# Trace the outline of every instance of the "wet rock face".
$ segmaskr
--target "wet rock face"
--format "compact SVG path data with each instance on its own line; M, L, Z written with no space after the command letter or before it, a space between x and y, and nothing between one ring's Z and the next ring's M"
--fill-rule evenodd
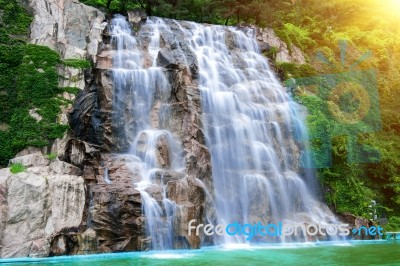
M129 93L122 98L114 90L112 78L112 56L115 52L110 44L104 44L99 53L96 66L93 72L93 83L79 95L70 118L75 137L85 142L95 144L102 152L99 164L92 169L95 176L92 180L89 189L92 199L87 211L91 221L90 226L97 234L99 245L98 251L111 251L144 250L150 247L151 239L146 237L145 218L142 212L141 194L133 187L133 183L141 180L140 169L135 166L135 159L128 155L112 156L104 152L111 151L126 152L133 140L132 136L135 126L135 119L132 114L133 108ZM170 95L163 96L169 99L171 110L166 126L178 139L183 145L186 165L184 173L171 171L171 161L167 135L161 135L156 142L157 164L160 169L154 176L156 184L168 184L168 197L179 205L183 214L176 218L174 225L174 248L199 248L201 240L198 236L188 236L186 226L191 219L202 221L205 215L205 187L196 180L201 180L211 188L211 169L210 156L205 144L201 123L200 91L197 85L197 77L198 69L194 54L185 43L179 41L179 35L183 34L177 26L174 32L163 32L161 38L162 48L157 57L158 65L164 68L165 74L171 85ZM81 143L67 146L70 156L67 160L81 167L89 168L82 155L86 153ZM156 128L159 124L160 99L156 99L150 115L152 125ZM162 201L161 190L156 187L150 187L147 191L158 203ZM138 138L138 149L146 149L146 133ZM148 40L144 32L139 38L145 51ZM97 126L93 118L100 113L100 122ZM125 106L124 110L118 110L118 106ZM138 28L142 23L135 22ZM104 180L106 173L109 181ZM89 180L84 173L85 180Z
M69 117L71 127L75 137L87 142L100 146L105 150L109 151L114 149L113 142L118 143L113 140L111 121L112 115L112 88L111 73L108 71L100 71L94 70L94 74L85 90L81 91L77 97L72 111Z
M167 197L181 206L181 210L178 214L177 220L174 224L175 237L184 241L177 242L178 246L175 248L200 248L201 240L199 237L194 234L188 235L188 224L190 220L202 221L205 214L206 197L205 188L195 180L191 180L187 178L183 179L171 181L167 183ZM182 220L184 222L177 222Z
M102 185L96 185L91 188L92 197L89 209L90 214L88 217L88 226L95 231L98 239L98 252L126 251L131 250L142 250L140 238L144 238L144 217L142 216L140 192L133 188L131 184L123 185L117 183L106 186Z
M134 9L136 10L129 11L128 14L128 21L133 23L135 25L139 25L142 21L142 23L146 21L147 17L147 16L146 12L142 9Z
M165 20L174 31L171 33L167 32L162 34L162 41L164 45L158 55L157 59L158 65L165 67L165 73L171 85L171 111L170 120L168 125L172 132L178 136L184 147L186 166L186 170L189 178L198 178L207 182L211 180L211 168L210 155L205 144L204 132L202 128L202 121L200 95L200 91L198 87L198 67L195 54L179 36L183 34L173 21Z
M169 118L169 128L179 139L183 145L186 165L185 169L186 177L178 179L170 178L164 176L167 186L167 197L177 203L182 210L179 214L174 225L175 238L180 240L175 242L176 248L199 248L201 243L201 238L193 234L189 237L187 227L190 220L194 219L201 223L205 218L206 214L205 210L212 211L211 205L206 206L206 189L212 192L211 163L210 153L205 145L205 140L201 122L202 120L201 114L200 91L198 85L198 67L195 56L192 51L179 37L183 33L172 22L167 20L173 30L172 34L170 33L161 34L164 45L158 55L157 59L158 65L165 67L165 73L171 85L171 114ZM202 182L207 185L205 187Z

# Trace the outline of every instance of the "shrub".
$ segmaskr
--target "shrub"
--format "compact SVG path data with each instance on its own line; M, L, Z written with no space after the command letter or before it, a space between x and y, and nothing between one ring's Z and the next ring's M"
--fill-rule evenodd
M310 38L310 34L308 30L305 28L300 27L290 23L285 23L281 29L276 30L276 33L281 39L283 41L288 45L289 49L290 52L291 50L291 45L295 45L301 49L302 50L304 50L310 47L312 47L316 45L315 41Z
M64 87L60 89L63 89L61 90L71 94L75 94L75 95L79 93L80 89L76 87Z
M276 47L272 46L268 51L264 52L264 55L269 58L273 61L277 60L276 59L276 55L279 51L280 50Z
M19 163L15 163L11 165L10 170L11 173L15 174L26 171L26 167L23 164Z
M91 67L91 65L90 61L86 60L78 59L65 59L63 62L64 65L67 66L80 69L86 69Z
M56 159L57 158L57 154L55 153L51 153L46 155L47 159L49 159L51 161Z
M400 231L400 217L398 216L392 216L391 218L390 216L388 223L385 227L385 231Z

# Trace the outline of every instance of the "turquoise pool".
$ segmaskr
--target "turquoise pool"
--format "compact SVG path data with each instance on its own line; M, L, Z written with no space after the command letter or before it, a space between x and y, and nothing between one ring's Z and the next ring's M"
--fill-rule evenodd
M209 247L198 250L179 250L119 253L94 255L68 256L35 259L29 258L23 258L0 260L0 264L5 265L59 265L71 266L90 265L102 265L106 266L123 265L214 265L222 266L225 265L231 266L240 265L400 265L400 241L354 241L333 243L331 242L325 242L305 244L278 245L260 245L254 246L242 245Z

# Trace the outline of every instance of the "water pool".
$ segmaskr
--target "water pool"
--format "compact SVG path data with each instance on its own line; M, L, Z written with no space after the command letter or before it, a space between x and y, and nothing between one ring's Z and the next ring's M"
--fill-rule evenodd
M0 264L5 265L29 265L34 264L35 266L60 265L70 266L93 265L111 266L120 265L214 265L222 266L225 265L233 266L238 265L400 265L400 241L382 241L370 241L328 242L313 243L284 245L241 245L210 247L203 248L199 250L176 250L140 252L113 253L92 255L66 256L47 258L32 258L0 259Z

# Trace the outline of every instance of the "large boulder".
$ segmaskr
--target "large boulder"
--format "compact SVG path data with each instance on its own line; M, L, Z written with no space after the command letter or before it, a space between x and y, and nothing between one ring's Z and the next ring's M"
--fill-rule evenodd
M93 56L94 60L97 53L97 44L102 41L101 35L107 24L104 23L105 15L97 9L80 3L78 0L32 0L29 5L34 14L34 19L31 25L30 32L30 39L32 43L37 44L44 45L60 52L63 58L84 58L88 55Z
M15 157L16 158L10 160L10 163L13 164L17 163L21 164L26 167L37 166L45 166L49 165L50 161L46 158L43 156L41 152L34 152L36 153L28 154L23 156Z
M13 257L41 257L50 255L50 243L53 236L66 229L77 227L81 224L84 212L85 198L85 187L83 178L77 175L81 171L72 165L56 160L50 163L48 159L39 153L35 153L12 159L13 163L18 162L23 164L27 167L26 171L15 174L10 173L10 168L0 169L0 254L2 258Z
M176 248L200 248L201 240L200 236L194 234L188 235L188 225L190 220L195 220L199 223L204 220L205 212L206 194L205 189L199 181L187 179L186 178L178 180L167 182L167 197L178 204L181 211L177 213L176 221L174 224L174 228L175 238L181 240L176 242Z
M99 242L98 250L102 252L124 251L141 250L140 238L144 236L144 219L142 215L141 199L140 192L133 188L131 184L112 184L110 185L96 185L91 188L92 197L89 209L90 214L88 220L88 224L97 234Z
M261 28L255 27L256 33L256 37L258 41L261 48L267 51L273 47L277 49L275 61L280 62L284 62L302 64L306 63L305 57L301 50L295 45L291 45L289 50L288 45L278 37L275 33L273 29L269 28Z
M146 14L145 10L141 9L135 9L133 10L128 12L128 21L133 23L135 25L139 25L139 23L144 22L145 22L147 18L147 14Z
M362 217L360 217L350 213L340 213L336 216L344 223L345 223L349 225L349 230L352 231L353 229L357 229L361 227L364 227L369 228L376 225L372 220L369 220ZM354 234L354 233L349 236L353 239L358 240L375 239L379 239L380 237L378 234L374 236L366 234L365 230L360 230L360 233Z

